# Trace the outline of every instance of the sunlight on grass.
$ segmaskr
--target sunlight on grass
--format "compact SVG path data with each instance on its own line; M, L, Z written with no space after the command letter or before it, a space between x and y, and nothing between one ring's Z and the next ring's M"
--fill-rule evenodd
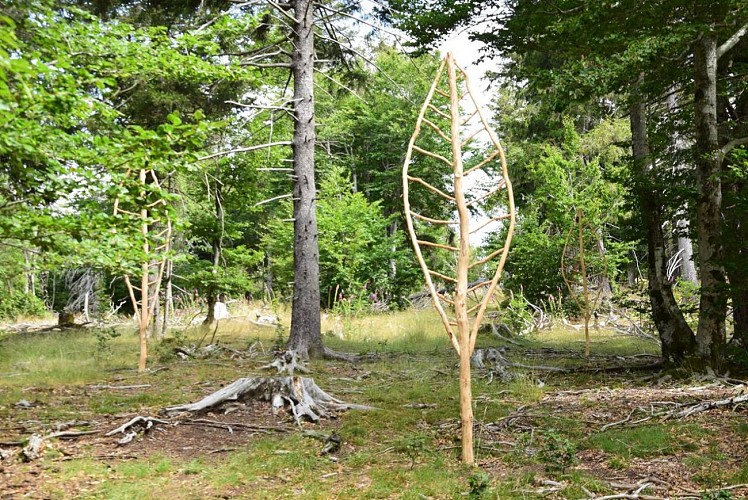
M615 354L620 355L651 354L657 355L660 351L659 344L653 340L629 335L623 335L611 328L595 328L590 325L591 355L604 355ZM573 328L562 326L555 326L551 328L535 332L527 337L530 344L551 348L577 350L583 353L585 341L583 329Z
M82 384L100 378L102 370L110 370L136 366L137 346L135 339L116 338L111 341L109 350L105 352L98 346L97 340L91 330L78 331L22 334L13 335L3 339L0 349L0 370L8 385L38 385L45 386Z
M631 384L631 379L585 372L560 374L541 370L514 369L515 379L503 382L482 369L473 371L473 396L478 460L490 475L459 465L460 435L457 358L437 315L431 310L384 313L347 319L344 338L326 335L324 344L337 350L365 354L359 364L316 360L309 364L316 381L331 394L344 400L376 406L374 411L349 411L319 424L304 424L305 428L336 432L344 444L334 459L320 453L320 442L295 433L251 437L216 455L201 449L185 457L182 451L109 460L86 458L61 461L40 493L49 497L67 497L65 481L76 483L80 498L189 498L298 496L305 498L467 498L478 484L481 498L540 498L533 493L543 477L565 482L566 488L558 493L563 498L582 498L588 490L600 495L615 493L576 466L580 450L602 451L607 468L624 473L638 460L684 457L696 483L707 486L748 480L748 468L737 465L717 474L713 465L725 460L724 450L703 447L708 432L694 423L674 422L591 433L589 427L580 423L581 414L557 411L546 403L561 392L598 385ZM271 359L273 347L283 345L288 335L288 311L281 311L281 327L261 327L246 321L255 311L251 309L211 327L172 328L166 341L150 341L149 373L136 373L138 345L132 325L121 329L118 336L97 336L93 330L7 335L0 340L0 375L0 406L3 415L53 424L83 415L107 425L126 414L156 415L164 406L194 400L239 377L267 373L258 369ZM528 365L584 366L582 333L572 329L555 328L518 339L522 345L508 345L505 354L510 360ZM607 330L592 331L592 355L603 356L658 352L656 345ZM256 356L235 356L231 350L206 358L179 358L173 349L214 342L245 353L251 345ZM501 346L501 339L481 333L479 346ZM740 438L748 434L748 426L736 420L729 429ZM580 394L576 407L585 410L598 401ZM34 407L21 410L13 406L22 398L34 403ZM100 453L101 449L80 449L81 455ZM138 389L110 390L110 386L132 386ZM521 427L510 428L516 416ZM44 461L58 458L48 454Z
M621 429L613 429L593 435L587 441L588 447L596 449L625 458L638 457L648 457L662 455L672 455L680 451L694 451L696 447L693 441L707 432L695 424L681 425L653 424Z

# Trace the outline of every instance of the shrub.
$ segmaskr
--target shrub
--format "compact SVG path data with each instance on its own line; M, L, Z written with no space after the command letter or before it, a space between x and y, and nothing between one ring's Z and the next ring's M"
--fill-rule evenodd
M46 312L44 302L33 294L29 294L19 291L15 291L9 293L0 295L0 319L14 319L20 316L41 316Z

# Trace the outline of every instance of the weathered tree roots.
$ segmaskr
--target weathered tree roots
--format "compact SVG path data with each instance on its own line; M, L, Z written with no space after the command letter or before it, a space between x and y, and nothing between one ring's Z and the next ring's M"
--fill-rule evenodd
M289 376L293 376L295 371L307 374L309 371L301 362L296 352L291 350L276 352L274 360L270 363L261 367L261 369L270 369L275 368L279 374L286 374Z
M271 402L275 413L288 405L294 418L299 423L303 417L316 423L321 417L333 416L334 412L353 409L368 410L373 408L368 406L346 403L333 397L324 391L311 378L303 377L288 376L278 377L242 378L194 403L174 406L166 408L167 412L172 413L187 412L194 413L216 408L224 403L252 399Z

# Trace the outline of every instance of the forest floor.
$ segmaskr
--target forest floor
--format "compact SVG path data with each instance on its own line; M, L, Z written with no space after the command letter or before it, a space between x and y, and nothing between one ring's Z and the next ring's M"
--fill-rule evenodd
M148 373L137 374L137 340L133 328L11 332L0 335L0 498L274 498L292 496L311 498L662 498L726 499L748 497L748 404L729 404L684 416L677 415L700 402L723 400L746 393L746 382L733 378L717 378L651 368L659 348L653 341L601 329L592 331L592 356L584 359L582 333L570 327L545 330L505 345L507 358L527 366L564 367L565 372L513 367L514 380L503 382L486 370L474 370L473 386L477 468L460 465L460 433L456 358L436 317L428 311L373 315L345 322L343 339L328 335L325 342L335 349L363 354L361 363L313 361L310 374L325 391L348 402L375 406L375 411L351 410L317 422L297 425L287 411L274 414L269 402L236 403L226 412L210 412L189 417L165 415L165 406L195 401L240 377L271 375L260 368L271 360L279 330L257 326L241 317L223 321L216 331L193 328L152 346ZM105 435L138 415L162 420L127 444L118 444L124 434ZM45 438L39 458L22 461L22 449L34 433ZM180 358L173 348L198 344L219 346L203 356ZM319 437L334 433L341 439L340 449L325 454ZM501 346L497 337L479 336L479 347Z

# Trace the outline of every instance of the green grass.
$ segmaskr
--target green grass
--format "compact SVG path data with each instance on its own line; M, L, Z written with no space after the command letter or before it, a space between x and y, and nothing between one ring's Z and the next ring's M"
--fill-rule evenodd
M325 337L326 345L341 351L375 354L359 365L317 360L310 364L318 385L339 398L378 407L375 411L350 411L320 425L322 429L334 429L345 443L334 461L320 454L320 443L296 433L257 437L217 455L197 450L194 456L171 455L165 452L122 459L93 459L102 452L83 445L72 458L51 450L43 461L46 478L37 494L57 498L193 498L232 497L273 498L292 495L304 498L461 498L470 492L469 479L481 471L459 464L459 411L457 358L434 311L383 314L346 320L345 338ZM278 332L234 320L220 325L214 340L240 350L260 341L267 354L255 359L216 358L184 361L171 355L174 341L162 344L150 342L149 368L161 368L141 375L136 372L138 343L132 327L102 341L90 330L0 336L0 419L37 422L51 430L57 422L81 419L113 422L111 415L156 415L164 406L191 401L239 377L268 373L256 370L269 361ZM635 460L682 460L703 487L748 481L748 467L742 464L714 473L725 456L716 446L705 446L711 435L695 423L674 421L599 432L575 412L559 411L543 399L560 391L601 387L625 388L637 383L634 377L606 373L557 375L539 372L521 374L511 382L491 381L476 373L473 380L474 414L478 424L502 421L524 406L529 416L505 438L517 443L476 449L476 455L488 477L482 498L543 498L533 493L544 478L564 482L567 488L557 494L562 498L586 498L585 489L601 495L613 493L600 478L586 474L575 466L576 456L589 449L601 453L608 468L623 475ZM557 328L522 339L523 347L511 346L508 355L525 364L584 366L582 332ZM604 330L592 330L592 354L598 356L657 353L654 344ZM214 331L193 327L179 333L181 344L207 343ZM571 355L549 358L520 356L524 349L551 348ZM736 417L728 430L745 441L748 425ZM580 394L578 409L594 409L596 399ZM96 386L149 384L137 390L110 390ZM22 398L40 405L19 411L13 405ZM479 346L495 346L499 342L490 335L478 338ZM492 437L479 426L475 436L482 445ZM288 311L281 311L281 324L288 325ZM23 471L37 466L13 464ZM552 465L564 460L563 468ZM323 331L331 326L329 317Z
M706 435L707 431L695 424L652 424L620 429L613 429L593 435L586 442L587 447L601 450L607 453L626 459L634 457L644 458L648 457L673 455L679 452L696 450L695 440Z

